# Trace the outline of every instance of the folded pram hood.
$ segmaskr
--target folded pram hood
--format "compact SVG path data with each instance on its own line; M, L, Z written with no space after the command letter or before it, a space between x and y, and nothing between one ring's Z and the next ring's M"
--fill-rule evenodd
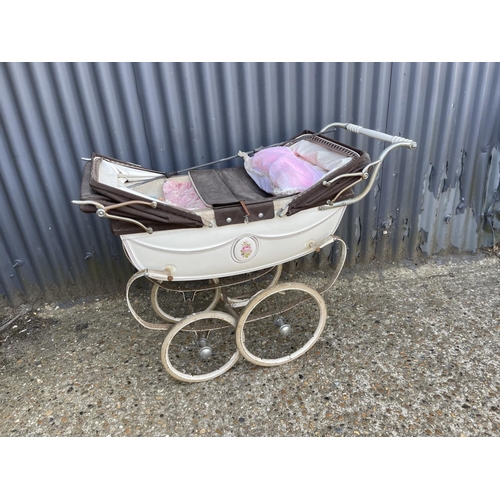
M133 200L138 200L152 201L145 197L141 196L140 193L128 193L99 182L98 170L101 160L111 161L142 172L151 172L160 175L160 173L152 170L145 169L131 163L124 162L94 153L91 160L85 164L81 184L81 201L94 201L104 206L108 206ZM143 205L122 207L111 213L114 215L131 218L154 230L164 230L203 227L203 222L201 217L194 213L171 206L159 203L157 208L148 207ZM124 221L110 220L112 233L118 235L136 233L141 230L135 225ZM91 205L79 205L82 211L88 213L96 212L96 208Z

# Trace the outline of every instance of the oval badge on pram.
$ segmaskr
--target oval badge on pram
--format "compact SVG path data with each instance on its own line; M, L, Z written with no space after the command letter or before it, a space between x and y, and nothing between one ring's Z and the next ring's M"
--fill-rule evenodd
M255 237L251 236L244 236L236 240L232 247L231 253L234 260L241 263L250 261L257 255L259 244L258 246L258 241Z

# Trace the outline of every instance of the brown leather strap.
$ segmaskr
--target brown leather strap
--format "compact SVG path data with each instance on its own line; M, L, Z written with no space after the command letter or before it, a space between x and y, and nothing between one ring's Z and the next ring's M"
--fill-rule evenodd
M243 208L247 216L250 217L251 214L250 213L244 201L242 200L239 201Z

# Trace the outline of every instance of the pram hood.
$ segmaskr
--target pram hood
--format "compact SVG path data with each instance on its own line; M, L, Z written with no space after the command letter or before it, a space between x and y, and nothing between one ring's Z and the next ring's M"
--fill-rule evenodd
M143 172L149 172L160 176L160 172L146 169L136 165L93 153L91 161L87 162L84 167L82 178L80 196L82 201L91 201L99 203L106 207L120 203L136 200L152 201L139 193L129 193L100 182L98 174L101 161L107 161ZM113 211L113 215L131 218L155 230L165 230L185 228L198 228L204 225L200 216L195 213L169 205L159 203L155 209L144 205L126 206ZM114 235L130 234L138 232L138 227L125 221L115 220L110 220L111 229ZM82 212L93 213L97 211L96 207L91 205L79 205Z

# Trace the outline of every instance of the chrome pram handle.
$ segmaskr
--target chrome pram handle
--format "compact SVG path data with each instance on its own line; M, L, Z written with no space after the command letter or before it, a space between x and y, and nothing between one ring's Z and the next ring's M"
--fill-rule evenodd
M398 136L394 136L378 131L361 127L361 126L349 123L331 123L323 128L319 133L326 133L336 128L343 128L351 132L367 136L368 137L386 142L390 142L393 144L399 144L412 150L417 148L417 144L415 141Z
M418 147L415 141L398 136L392 136L388 134L349 123L331 123L323 128L319 133L327 133L337 128L343 128L351 132L364 135L374 139L392 143L382 151L377 160L370 163L360 172L352 174L345 174L330 180L323 183L324 187L328 187L342 177L353 176L353 183L347 187L352 187L363 180L368 181L364 189L360 194L347 200L337 201L343 191L334 198L318 208L322 210L344 206L351 205L358 202L368 194L372 187L384 160L388 153L396 148L403 147L414 150Z

